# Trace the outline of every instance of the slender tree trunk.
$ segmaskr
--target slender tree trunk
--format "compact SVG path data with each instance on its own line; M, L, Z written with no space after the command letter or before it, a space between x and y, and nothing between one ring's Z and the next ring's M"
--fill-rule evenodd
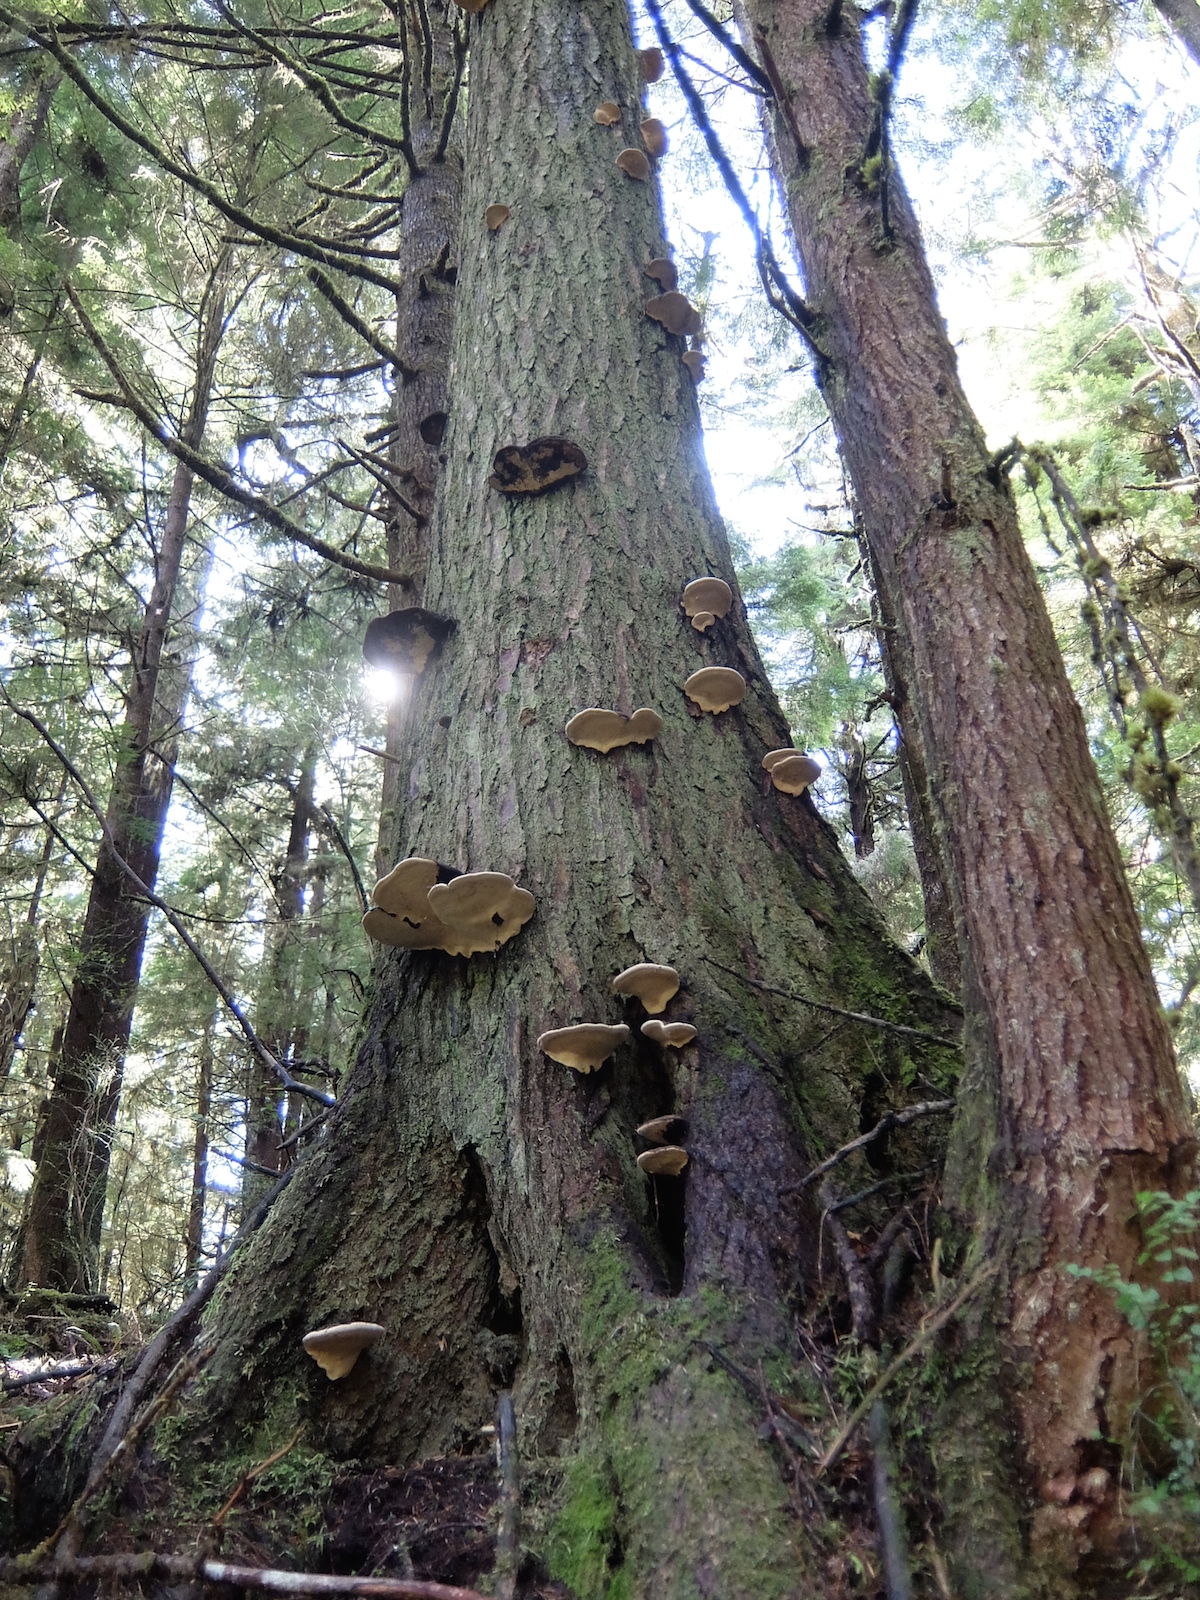
M1184 46L1195 65L1200 67L1200 4L1195 0L1153 0L1154 7Z
M212 1107L215 1056L213 1046L215 1014L211 1014L201 1036L197 1076L195 1129L193 1145L192 1181L185 1239L185 1282L191 1288L198 1276L203 1247L209 1142L209 1125Z
M11 231L19 220L21 207L20 182L24 166L45 124L53 97L61 79L57 73L41 77L33 94L13 111L7 136L0 139L0 227Z
M0 1085L7 1079L12 1069L17 1045L33 1008L40 966L40 953L36 930L42 895L53 854L55 839L53 831L48 826L24 922L18 931L0 989ZM61 807L66 781L65 773L55 808Z
M1118 1474L1091 1500L1078 1486L1084 1469L1117 1464L1097 1457L1097 1435L1120 1441L1147 1372L1108 1291L1070 1276L1067 1267L1112 1265L1137 1276L1138 1231L1129 1223L1137 1190L1187 1188L1195 1146L1146 954L1083 729L1009 494L963 394L910 205L895 171L866 161L875 112L855 9L821 0L744 0L745 35L775 81L774 144L815 320L819 375L843 448L887 617L895 626L951 871L964 964L968 1059L948 1172L947 1203L962 1229L963 1250L946 1256L955 1271L986 1255L1000 1268L990 1305L978 1313L947 1400L948 1426L939 1447L953 1552L963 1593L1017 1595L1045 1580L1061 1595L1080 1561L1110 1556L1122 1523ZM1031 1504L1008 1471L1008 1427L1034 1495Z
M163 523L154 583L133 654L132 675L105 819L114 845L102 841L91 886L67 1021L43 1128L41 1152L28 1208L20 1282L86 1292L94 1286L111 1141L150 911L134 894L114 858L114 850L153 888L173 779L170 747L187 692L186 670L165 671L164 651L187 541L193 477L181 463L175 471ZM224 257L209 279L199 329L193 397L183 436L194 449L202 441L224 323Z
M301 945L307 931L300 926L304 905L304 891L314 799L317 753L311 746L303 755L294 793L293 809L284 860L273 882L278 925L270 931L263 990L256 1016L257 1031L277 1059L290 1064L297 1052L300 1006L308 1014L309 1001L299 993L298 972ZM252 1066L248 1099L245 1150L247 1160L270 1173L279 1171L283 1164L279 1147L283 1121L280 1112L281 1092L278 1078L256 1059ZM250 1210L272 1182L264 1172L246 1168L242 1184L243 1206Z
M473 1439L511 1384L527 1449L565 1458L542 1550L580 1598L833 1596L818 1508L797 1519L762 1424L762 1402L711 1356L804 1385L792 1306L816 1273L819 1202L799 1183L813 1156L859 1128L863 1085L883 1060L900 1070L887 1032L834 1029L746 978L941 1031L951 1023L933 987L893 945L812 803L763 786L761 756L788 736L740 605L702 637L678 605L687 581L708 571L735 580L699 448L697 407L681 344L645 315L645 265L666 249L655 186L627 179L614 159L636 137L643 85L623 0L507 0L482 14L472 58L462 253L445 476L430 545L425 602L459 627L419 685L403 772L405 848L463 868L510 872L537 897L534 920L495 956L389 955L381 961L365 1045L327 1138L307 1159L224 1291L209 1326L220 1337L191 1417L198 1436L231 1443L260 1416L282 1431L300 1407L313 1442L333 1454L399 1463ZM587 452L586 475L537 499L504 498L487 485L496 450L543 435L564 435ZM646 1013L611 994L612 975L639 960L674 963L684 984L666 1014L699 1029L694 1046L666 1053L638 1031ZM589 704L658 708L666 726L654 743L602 755L566 741L566 719ZM346 1381L330 1386L299 1349L305 1327L355 1317L380 1321L388 1334ZM626 1020L633 1035L600 1073L578 1076L537 1050L538 1034L572 1022ZM685 1177L648 1181L636 1164L638 1124L671 1111L687 1120ZM682 687L697 668L735 666L750 685L742 705L716 718L697 712ZM602 129L591 114L604 99L621 107L621 126ZM489 234L483 212L493 202L511 206L510 220ZM918 1043L927 1070L943 1070L953 1053Z

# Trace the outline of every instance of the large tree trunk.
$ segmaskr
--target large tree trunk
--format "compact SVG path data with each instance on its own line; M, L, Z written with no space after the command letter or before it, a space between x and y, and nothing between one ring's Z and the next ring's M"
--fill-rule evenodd
M747 39L775 79L774 144L814 316L819 373L863 520L886 616L895 625L950 867L963 957L968 1057L947 1180L947 1204L965 1232L954 1270L988 1255L1000 1269L991 1303L977 1315L940 1449L953 1551L965 1594L1023 1594L1044 1566L1057 1593L1092 1546L1109 1553L1121 1523L1118 1476L1089 1500L1078 1483L1085 1468L1117 1466L1117 1446L1098 1446L1097 1436L1120 1440L1147 1370L1108 1290L1067 1274L1071 1263L1137 1275L1138 1232L1130 1221L1137 1190L1187 1188L1194 1147L1166 1028L1085 735L1007 488L962 391L909 201L894 170L865 161L875 113L855 8L821 0L743 0ZM1005 1475L1006 1427L1015 1427L1033 1502Z
M310 1443L332 1454L394 1464L474 1442L502 1387L514 1386L526 1451L568 1459L545 1550L579 1597L834 1595L816 1511L794 1518L760 1406L712 1355L785 1386L806 1386L793 1309L816 1271L818 1201L799 1184L813 1157L859 1129L864 1083L883 1074L886 1095L902 1097L898 1035L822 1022L753 981L942 1032L953 1024L932 985L893 947L813 804L764 786L761 757L788 737L740 606L703 636L688 625L678 601L690 578L734 572L699 450L697 406L679 342L643 313L653 287L642 268L665 249L655 187L625 178L614 157L636 137L642 85L624 0L507 0L483 13L472 59L462 254L444 484L430 544L425 603L459 625L418 689L403 781L405 848L462 868L508 871L537 897L535 918L495 956L381 955L366 1043L338 1112L223 1291L207 1332L220 1336L191 1417L210 1449L255 1448L307 1417ZM504 498L487 485L496 449L549 433L573 439L588 455L586 475L539 498ZM612 975L641 959L675 964L684 984L666 1015L698 1027L695 1045L665 1053L638 1031L645 1013L610 993ZM666 725L653 744L602 755L567 742L563 723L590 703L659 709ZM382 1322L388 1335L344 1381L331 1386L299 1349L305 1328L357 1317ZM603 1071L580 1077L536 1049L543 1029L625 1017L633 1035ZM671 1111L687 1119L687 1174L652 1185L635 1163L637 1124ZM681 686L704 663L736 666L750 683L742 705L715 718L695 711ZM914 1042L926 1071L944 1070L954 1053ZM621 127L598 127L591 112L609 98L622 108ZM510 220L489 234L483 212L494 201L511 206Z
M1195 0L1152 0L1155 8L1184 46L1196 66L1200 67L1200 4Z
M132 658L131 678L106 812L108 838L101 842L89 895L67 1020L41 1135L41 1149L26 1220L20 1282L86 1292L95 1287L110 1147L151 907L136 895L114 857L121 856L150 888L154 887L173 778L172 750L187 691L187 668L181 663L168 670L163 655L186 551L193 478L181 463L176 468L162 526L155 577ZM224 257L209 279L199 328L193 395L182 437L194 449L202 442L224 323Z

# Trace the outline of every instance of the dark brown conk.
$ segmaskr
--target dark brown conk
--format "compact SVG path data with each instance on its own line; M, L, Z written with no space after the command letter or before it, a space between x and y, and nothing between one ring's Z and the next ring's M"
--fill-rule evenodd
M588 464L582 448L562 437L548 436L535 439L523 446L513 445L503 447L494 455L492 473L488 480L489 486L504 494L536 495L582 473Z
M419 607L398 609L373 620L368 624L362 648L364 658L370 665L420 677L431 658L440 652L445 640L455 629L456 622Z

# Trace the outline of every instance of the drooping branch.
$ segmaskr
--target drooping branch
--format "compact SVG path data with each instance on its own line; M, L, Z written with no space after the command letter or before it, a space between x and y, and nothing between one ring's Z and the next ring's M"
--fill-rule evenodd
M902 1127L927 1116L949 1114L955 1109L955 1100L946 1099L941 1101L921 1102L888 1113L870 1130L844 1145L805 1175L798 1186L802 1190L860 1149L864 1148L892 1129Z
M722 25L700 0L686 0L688 7L701 23L721 44L733 58L761 89L768 95L774 93L768 76L749 54L729 33L726 27Z
M959 1041L947 1038L907 1025L899 1024L867 1014L851 1011L764 983L707 957L703 957L707 962L750 986L779 996L818 1011L837 1016L869 1026L916 1038L955 1050L961 1048ZM959 1009L951 1002L943 1002L948 1009Z
M306 274L308 278L339 315L368 346L385 359L406 382L416 377L416 373L406 365L396 351L373 330L369 326L340 294L328 276L316 267L310 267Z

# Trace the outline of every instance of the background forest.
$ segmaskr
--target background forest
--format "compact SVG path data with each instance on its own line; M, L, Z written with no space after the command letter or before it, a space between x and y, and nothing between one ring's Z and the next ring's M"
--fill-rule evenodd
M125 1338L146 1336L195 1284L273 1181L316 1137L359 1044L373 953L359 927L371 883L394 863L387 782L405 709L390 675L363 664L362 640L423 503L396 460L402 197L419 137L444 151L455 135L467 13L414 77L426 6L151 4L134 12L77 1L45 17L0 7L0 1286L13 1297L32 1282L108 1297ZM885 148L914 192L967 391L1016 490L1024 529L1081 706L1182 1067L1200 1073L1200 558L1194 534L1200 515L1200 32L1189 0L1149 8L1072 0L886 0L865 13ZM940 978L906 808L870 566L808 352L765 260L789 261L789 238L766 165L759 82L729 45L732 7L668 0L660 15L685 64L647 90L670 144L659 170L682 288L706 318L701 401L714 480L737 554L743 594L797 744L823 764L814 796L895 939ZM109 1000L81 1056L73 1041L88 975ZM114 850L141 873L132 923L112 892ZM56 1208L91 1247L67 1257L41 1219ZM651 13L639 17L640 44L656 40Z

